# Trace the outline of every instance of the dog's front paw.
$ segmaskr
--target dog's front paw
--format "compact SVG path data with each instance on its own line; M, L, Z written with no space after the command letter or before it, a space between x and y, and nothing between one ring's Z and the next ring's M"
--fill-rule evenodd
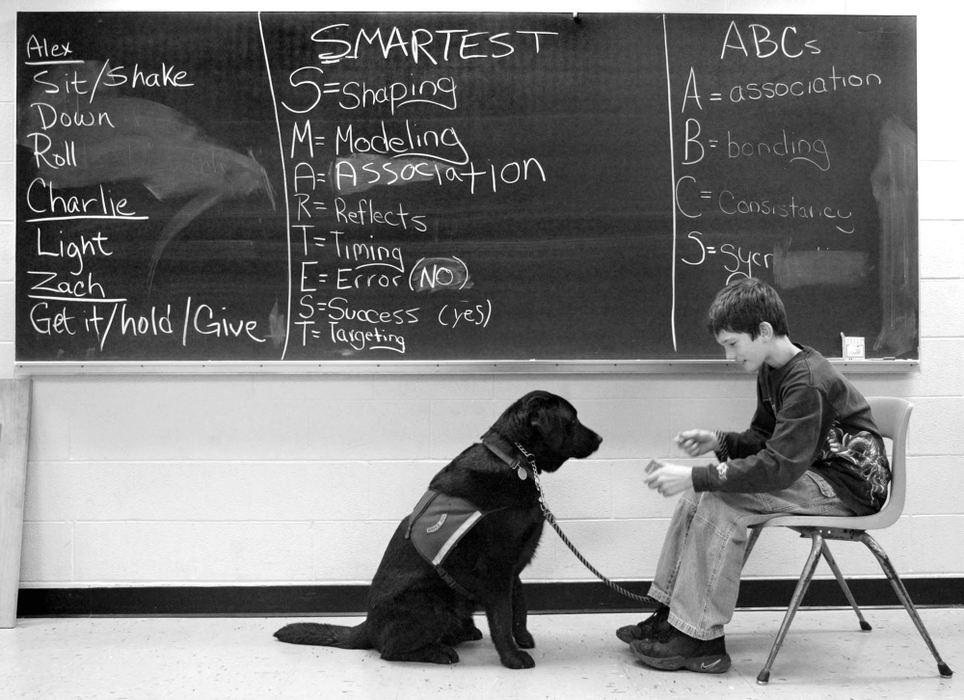
M503 654L500 654L502 664L508 668L513 669L527 669L535 667L534 661L530 655L524 651L516 650L515 651Z
M533 637L529 631L525 629L514 631L514 638L518 646L522 649L531 649L535 648L535 642Z

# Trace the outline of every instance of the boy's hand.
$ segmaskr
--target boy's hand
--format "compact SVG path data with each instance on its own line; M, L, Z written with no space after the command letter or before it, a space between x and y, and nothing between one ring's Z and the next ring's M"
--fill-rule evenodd
M675 439L677 445L685 451L689 456L699 456L705 454L714 450L718 447L716 433L708 430L700 429L693 429L680 432Z
M650 488L656 490L662 495L667 497L676 495L692 487L692 467L668 463L663 463L653 460L647 465L644 483Z

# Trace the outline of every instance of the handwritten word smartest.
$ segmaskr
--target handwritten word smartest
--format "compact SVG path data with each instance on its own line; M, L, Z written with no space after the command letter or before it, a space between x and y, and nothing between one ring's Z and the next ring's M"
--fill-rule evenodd
M373 53L386 60L399 57L406 58L416 65L420 62L434 64L483 59L505 59L523 49L538 54L548 37L557 36L556 32L528 30L518 30L503 32L473 31L466 29L434 29L418 28L406 31L396 26L375 29L357 28L345 23L339 23L319 28L310 37L319 49L318 61L323 64L333 64L348 59L370 58Z

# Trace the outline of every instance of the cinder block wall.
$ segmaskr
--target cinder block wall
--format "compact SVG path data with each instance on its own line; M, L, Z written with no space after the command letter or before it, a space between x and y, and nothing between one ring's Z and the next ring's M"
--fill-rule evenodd
M651 578L672 504L642 487L641 469L651 456L675 456L670 438L685 426L744 428L754 406L752 378L732 374L624 375L393 375L171 375L35 377L21 585L26 588L173 585L368 583L391 531L418 499L432 473L480 434L512 399L535 387L565 394L606 440L593 459L571 463L544 481L549 502L570 537L599 569L614 579ZM956 65L962 10L921 2L826 2L808 4L807 13L918 14L921 322L921 370L904 374L852 375L864 393L905 395L917 403L910 438L910 490L904 519L879 537L905 576L964 577L964 507L959 496L964 490L964 310L964 200L958 191L964 154L959 135L960 100L946 78ZM131 10L131 2L16 0L0 11L0 73L0 376L14 376L14 76L15 10ZM748 577L796 577L807 547L791 534L773 534L763 539L746 572ZM797 2L631 2L624 0L595 5L594 11L801 12ZM592 577L549 530L526 579L532 581L588 581ZM268 10L264 3L169 0L138 9ZM857 548L841 548L837 556L848 572L878 576L875 562ZM570 11L547 2L470 4L457 9ZM416 7L387 1L352 3L351 10L404 10ZM317 4L295 0L286 9L317 9ZM417 9L453 9L444 3L419 3Z

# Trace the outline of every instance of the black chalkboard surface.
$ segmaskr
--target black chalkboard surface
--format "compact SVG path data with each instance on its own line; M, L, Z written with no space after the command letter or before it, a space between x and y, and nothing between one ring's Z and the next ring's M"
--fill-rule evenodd
M717 290L735 276L759 276L778 286L789 308L792 338L840 357L840 334L866 337L868 357L917 358L916 35L913 17L590 14L188 13L27 13L18 13L17 361L79 361L608 360L720 358L720 351L704 328L705 309Z

